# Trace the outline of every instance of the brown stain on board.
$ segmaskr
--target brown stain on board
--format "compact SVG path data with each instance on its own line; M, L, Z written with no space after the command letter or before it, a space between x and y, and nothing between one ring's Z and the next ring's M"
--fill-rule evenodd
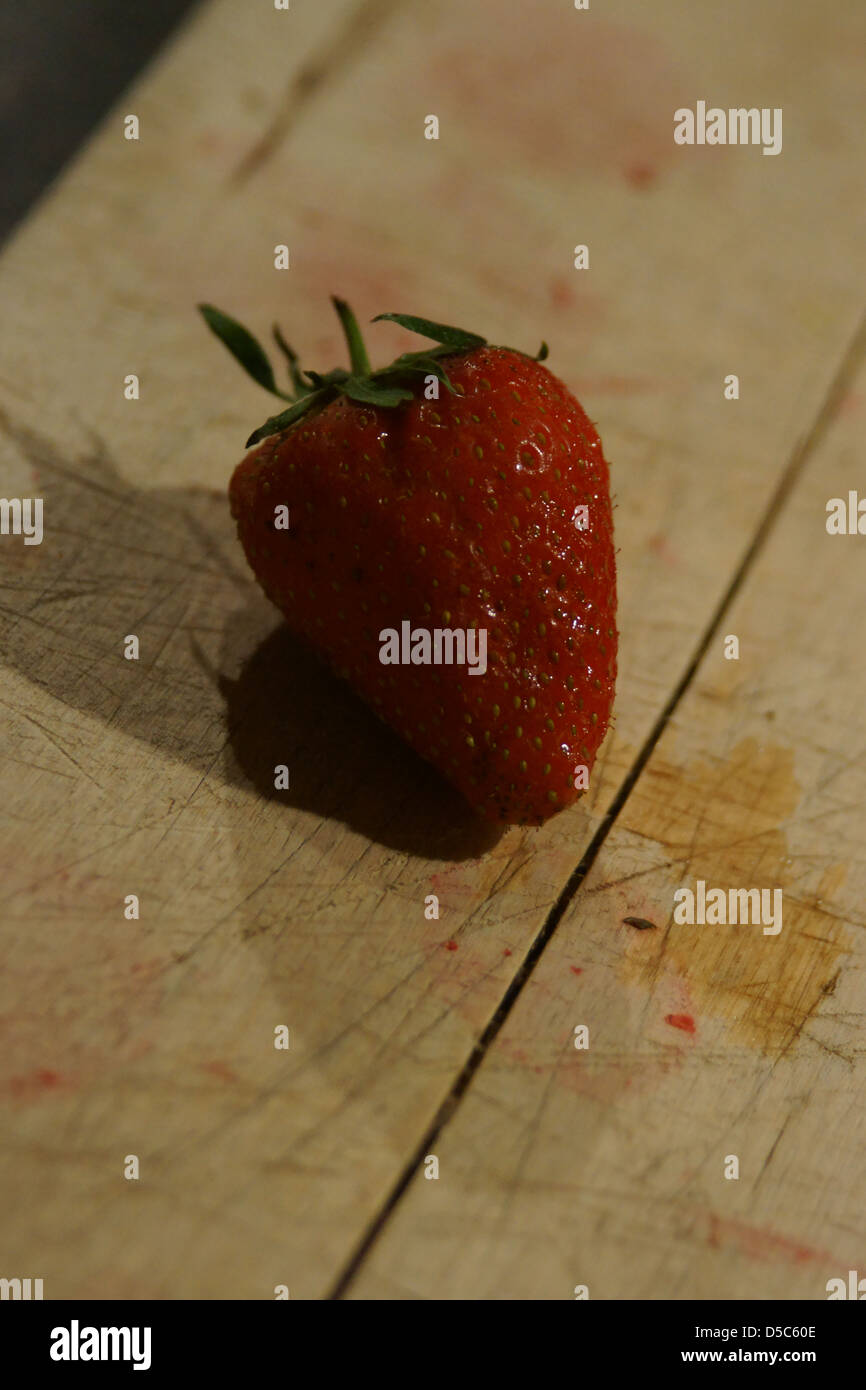
M723 1020L732 1039L776 1058L790 1049L834 985L841 956L851 948L844 924L823 907L845 881L846 865L829 864L811 892L803 864L791 860L783 825L798 809L802 794L793 772L793 750L748 738L737 744L725 761L702 757L682 767L654 758L623 809L619 824L663 844L673 860L669 923L660 932L629 933L621 974L625 982L653 991L679 980L687 985L697 1019L706 1015ZM764 935L761 925L693 925L673 923L673 890L681 885L694 891L698 878L710 887L783 889L782 930L777 936Z

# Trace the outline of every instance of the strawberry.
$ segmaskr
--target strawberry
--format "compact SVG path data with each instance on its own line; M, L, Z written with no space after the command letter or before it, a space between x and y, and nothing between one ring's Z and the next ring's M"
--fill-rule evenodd
M208 305L199 306L208 324L256 381L290 404L253 433L228 488L231 508L248 561L265 593L366 701L488 817L509 823L538 824L579 797L609 723L616 673L615 566L608 468L597 433L577 401L538 358L491 345L477 335L397 313L377 316L429 337L437 346L399 357L390 367L372 372L355 318L343 301L333 300L348 340L351 367L324 374L301 371L295 354L275 327L274 338L287 360L293 392L281 391L260 344L234 320ZM466 637L464 664L458 646L435 646L437 630ZM482 673L482 634L486 634L486 670ZM400 652L406 664L386 664Z

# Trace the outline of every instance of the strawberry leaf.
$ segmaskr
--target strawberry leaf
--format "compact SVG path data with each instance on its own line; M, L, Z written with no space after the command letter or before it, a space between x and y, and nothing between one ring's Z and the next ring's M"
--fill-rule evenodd
M341 384L349 378L350 373L342 368L337 368L326 374L321 374L312 370L307 371L306 374L314 388L318 389L329 386Z
M445 369L444 360L488 345L487 340L479 335L416 316L384 312L371 321L389 321L432 340L435 346L399 355L390 365L373 371L356 317L346 302L336 296L331 299L343 329L350 358L350 371L339 367L325 374L301 369L298 355L284 338L277 324L272 330L275 343L286 360L293 394L278 389L270 361L256 339L237 321L208 303L197 306L212 332L219 338L251 378L259 385L289 403L289 408L265 421L248 439L247 447L291 427L311 409L317 410L341 395L360 403L378 407L395 407L416 398L418 376L435 376L452 395L457 393ZM535 360L541 362L548 356L547 344L543 342Z
M248 438L245 447L249 448L267 437L281 432L297 421L316 405L323 404L334 395L334 388L326 388L312 392L276 416L271 417Z
M408 355L404 358L398 359L389 367L380 370L375 373L372 379L377 382L390 377L399 377L405 374L416 373L425 376L432 375L442 382L451 394L457 394L443 366L434 356L420 353Z
M292 399L278 388L270 362L256 339L241 324L212 305L200 304L199 309L212 332L217 336L253 380L268 391L284 399Z
M454 349L465 350L486 345L486 339L478 335L453 327L443 325L418 317L393 313L384 313L376 316L371 322L392 321L405 328Z
M300 369L298 355L285 340L278 325L274 323L272 331L275 342L286 358L290 378L296 397L308 394L313 388L304 379L304 375Z
M413 393L407 389L399 387L378 386L372 379L351 376L339 387L342 392L357 402L386 407L395 406L404 401L413 399Z

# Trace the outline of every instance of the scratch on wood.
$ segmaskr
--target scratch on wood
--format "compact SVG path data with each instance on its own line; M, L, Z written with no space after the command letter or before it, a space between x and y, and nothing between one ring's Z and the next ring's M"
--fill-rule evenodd
M402 0L363 0L350 15L346 23L318 57L301 68L292 80L284 97L266 130L241 160L230 176L230 185L236 187L243 185L270 159L285 140L308 103L322 85L360 57L371 40Z

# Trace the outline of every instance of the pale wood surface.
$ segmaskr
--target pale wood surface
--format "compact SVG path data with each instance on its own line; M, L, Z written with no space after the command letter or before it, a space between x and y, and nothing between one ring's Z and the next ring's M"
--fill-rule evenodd
M861 611L866 582L866 551L859 536L827 536L824 527L827 497L846 496L863 438L866 366L721 626L587 877L476 1075L462 1106L431 1148L441 1164L438 1183L417 1176L352 1290L362 1297L566 1298L582 1283L592 1298L824 1298L828 1280L862 1268L866 1237L864 990L866 986L866 771L861 707L866 688ZM674 891L701 879L710 887L782 888L782 927L776 936L755 925L692 925L673 922ZM723 638L738 635L740 661L723 658ZM589 1026L589 1050L574 1047L574 1027ZM739 1179L725 1178L726 1158L739 1158ZM655 931L625 924L626 916L652 921Z
M3 1135L0 1181L4 1261L45 1278L47 1297L270 1297L276 1282L303 1298L331 1290L412 1159L695 653L851 346L866 258L859 167L865 15L854 2L821 13L732 3L718 32L685 4L616 3L583 15L558 5L422 3L295 3L287 15L215 0L132 92L0 259L2 495L44 495L46 536L41 548L2 538ZM864 667L843 641L863 581L857 538L825 542L817 453L736 601L743 658L720 664L717 642L441 1142L442 1178L413 1184L351 1288L355 1296L565 1296L581 1280L598 1296L741 1295L737 1281L765 1277L785 1297L826 1276L783 1244L805 1240L846 1257L860 1227L851 1043L857 1032L858 743ZM484 837L426 769L296 649L246 574L224 501L225 479L267 404L205 333L193 305L209 298L264 333L275 316L315 364L337 360L328 293L344 293L364 319L386 308L425 313L530 349L547 336L557 369L598 422L616 481L622 642L616 721L587 801L541 830ZM653 965L660 933L630 939L617 916L663 908L690 854L708 878L785 872L805 914L753 961L809 932L809 893L834 905L832 957L791 954L751 1032L736 1017L754 983L751 963L690 957L684 943ZM671 112L698 99L785 107L785 151L675 149ZM821 458L844 493L855 481L859 389ZM667 998L694 969L695 1039L660 1024ZM841 1178L808 1148L840 1112L849 1115ZM762 1263L735 1222L766 1226L782 1244ZM564 1027L597 1020L590 1054L562 1053ZM756 1194L754 1169L787 1119L776 1170ZM718 1154L738 1150L745 1175L717 1192ZM292 790L281 801L267 786L276 761L291 765ZM380 359L406 341L383 325L368 340ZM560 1104L551 1088L563 1056L577 1082ZM747 1109L769 1073L775 1079L758 1126ZM831 775L819 819L800 799ZM138 145L120 138L126 111L143 121ZM591 245L591 271L571 270L574 243ZM271 268L275 243L291 245L292 271ZM141 374L142 400L123 401L125 373ZM141 922L123 920L125 894L141 894ZM140 1155L141 1182L122 1180L125 1154ZM128 632L141 637L141 662L121 659ZM726 373L740 374L741 401L723 401ZM743 820L747 841L740 859L724 848ZM442 920L424 921L426 893L440 894ZM428 112L442 121L439 143L421 138ZM288 1054L271 1046L279 1023L292 1029Z

